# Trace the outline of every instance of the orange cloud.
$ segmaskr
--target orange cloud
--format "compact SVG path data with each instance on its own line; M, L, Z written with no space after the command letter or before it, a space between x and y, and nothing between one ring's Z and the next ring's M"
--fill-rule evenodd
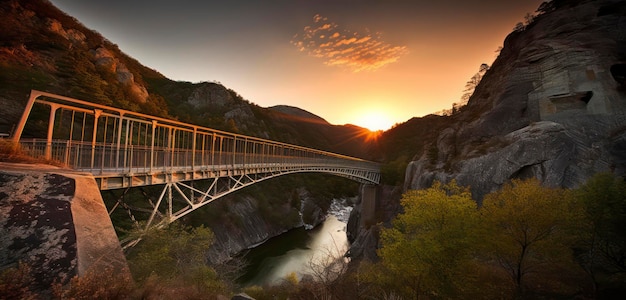
M363 34L346 30L339 30L340 26L332 22L328 22L327 18L316 14L313 18L313 24L309 26L305 26L302 31L294 36L291 43L296 46L299 50L315 57L323 58L325 64L333 66L341 66L346 67L356 72L367 70L375 70L391 63L397 62L402 55L408 53L407 46L394 46L383 41L380 35L374 37L369 33Z

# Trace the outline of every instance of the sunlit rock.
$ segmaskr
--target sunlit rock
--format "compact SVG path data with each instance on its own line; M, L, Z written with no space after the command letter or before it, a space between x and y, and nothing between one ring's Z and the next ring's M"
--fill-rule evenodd
M41 290L49 290L53 283L67 283L73 276L80 276L93 272L111 271L123 278L130 278L130 274L118 240L94 179L89 175L71 173L67 170L55 169L49 166L0 163L0 268L16 267L20 263L25 263L30 267L35 286Z
M623 2L607 0L603 1L589 1L549 12L539 16L523 30L511 33L506 39L499 56L476 89L469 102L435 141L436 155L423 155L409 164L406 174L405 189L422 189L430 186L434 180L447 181L455 178L461 185L470 185L475 198L479 200L486 194L497 189L509 179L537 177L544 185L571 188L579 186L596 172L613 171L619 175L626 175L626 167L624 157L626 133L626 94L623 88L623 64L626 59L626 23L619 8L624 6Z

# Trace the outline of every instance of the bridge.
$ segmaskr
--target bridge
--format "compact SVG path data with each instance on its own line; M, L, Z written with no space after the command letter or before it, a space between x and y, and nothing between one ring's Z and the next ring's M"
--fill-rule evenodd
M172 222L205 205L227 194L264 180L287 174L310 172L325 173L344 177L363 183L378 184L380 179L379 165L373 162L334 153L253 137L231 133L177 121L98 104L40 91L32 90L24 112L12 137L14 143L20 143L23 150L33 156L55 161L76 170L92 173L100 190L128 189L134 187L157 185L164 186L157 200L147 199L149 209L142 210L149 215L144 229ZM127 210L134 220L130 206L119 200L108 214L121 207ZM205 184L193 184L203 179Z

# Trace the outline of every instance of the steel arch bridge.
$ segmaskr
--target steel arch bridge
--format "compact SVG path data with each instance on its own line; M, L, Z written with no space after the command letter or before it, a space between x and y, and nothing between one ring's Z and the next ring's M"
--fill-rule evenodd
M100 190L110 190L153 185L164 185L157 201L148 200L150 209L143 209L149 216L144 229L169 223L227 194L264 180L287 174L310 172L325 173L344 177L363 183L378 184L380 180L380 169L377 163L324 151L253 137L231 133L102 105L36 90L32 90L22 117L12 137L13 143L20 143L23 150L35 157L40 157L60 162L73 169L90 173L94 176ZM118 201L108 214L121 207L129 211L129 215L134 219L127 204ZM209 181L202 188L194 186L194 182L200 180ZM35 136L26 138L25 132Z

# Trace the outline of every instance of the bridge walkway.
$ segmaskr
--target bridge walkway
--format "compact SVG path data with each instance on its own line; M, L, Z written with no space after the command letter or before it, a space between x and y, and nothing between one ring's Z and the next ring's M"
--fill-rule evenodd
M341 176L364 183L378 184L380 180L380 168L377 163L320 150L217 130L164 118L139 113L40 91L33 90L12 139L33 156L58 161L73 169L93 174L100 190L109 190L154 185L163 185L163 191L155 202L150 201L151 211L145 227L171 222L204 205L226 194L263 180L292 173L315 172ZM192 183L199 180L209 180L208 187L201 190ZM173 199L172 190L180 195L177 205Z

